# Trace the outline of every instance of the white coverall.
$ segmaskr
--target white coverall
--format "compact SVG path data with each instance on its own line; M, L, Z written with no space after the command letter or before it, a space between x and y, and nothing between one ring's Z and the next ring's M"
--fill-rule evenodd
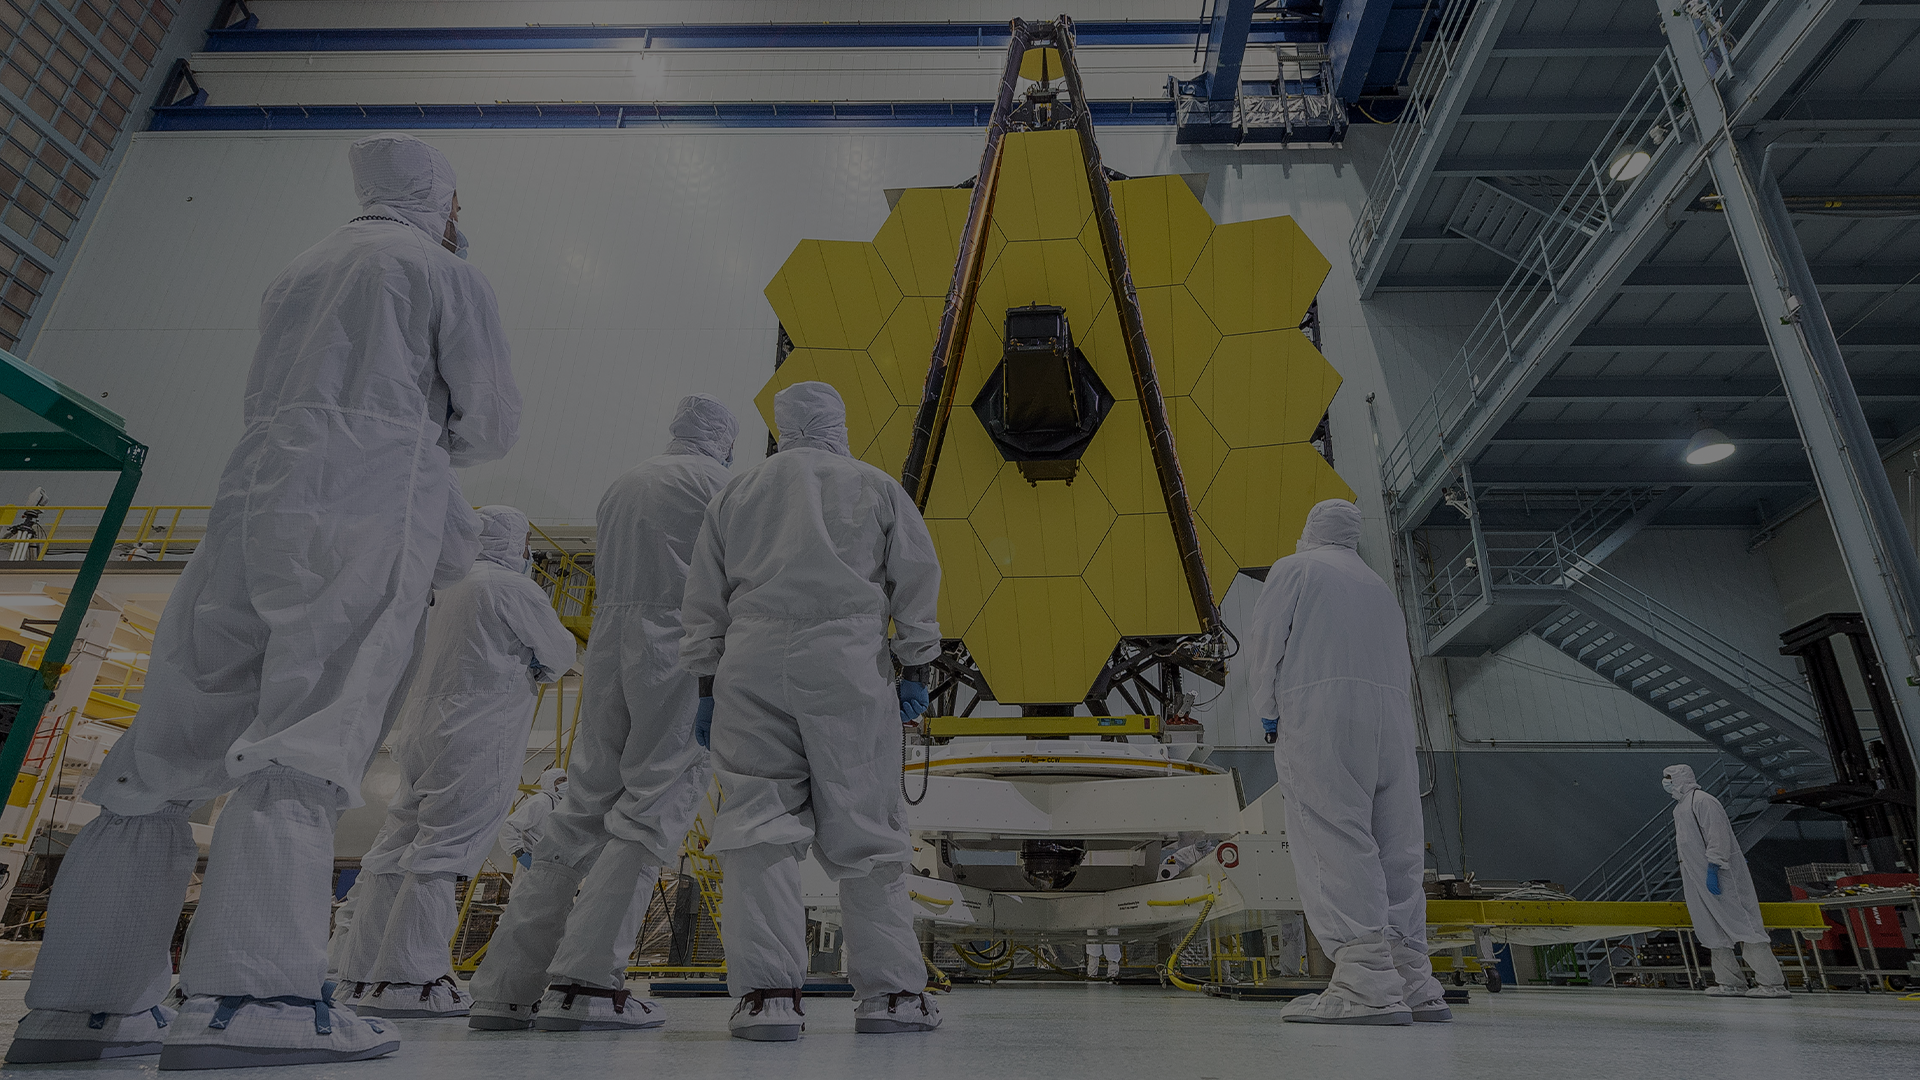
M529 794L508 815L500 835L500 842L518 862L521 856L530 854L544 835L546 821L562 800L562 785L568 780L565 771L557 768L544 771L537 783L538 790Z
M470 986L476 1002L531 1006L555 983L619 990L638 929L630 915L640 885L650 886L663 866L675 862L709 782L707 755L693 739L697 682L679 666L680 606L688 562L709 501L726 484L737 423L722 403L703 394L682 399L669 428L673 439L664 453L646 460L613 482L597 509L596 610L587 652L581 716L562 801L548 819L531 867L517 873L508 906Z
M388 721L427 606L455 488L451 469L496 460L516 441L520 404L495 298L484 276L441 243L455 196L453 170L439 151L407 135L383 134L359 140L348 151L362 212L302 254L266 290L244 400L245 429L222 474L204 538L161 617L139 717L105 759L89 794L104 810L71 845L52 893L48 931L27 1003L34 1009L128 1014L154 1007L170 989L169 947L197 855L186 817L193 805L232 789L215 831L180 989L190 995L317 998L325 974L335 826L340 810L359 803L359 783Z
M1734 951L1737 942L1760 987L1785 988L1785 976L1772 952L1770 935L1765 928L1749 870L1721 802L1698 785L1692 766L1681 764L1663 769L1663 785L1676 801L1673 814L1684 895L1695 934L1710 951L1717 984L1724 989L1744 991L1748 985ZM1707 876L1709 863L1718 867L1719 896L1709 892Z
M839 881L850 981L859 1000L924 989L926 975L903 874L912 854L900 786L899 705L888 647L888 623L893 622L892 653L906 666L929 664L941 650L936 614L939 567L927 526L898 480L848 455L844 404L827 384L802 381L774 398L780 451L733 481L709 507L685 589L683 659L692 674L714 677L713 761L725 796L707 849L720 855L725 878L722 921L731 995L802 987L807 964L800 864L810 845L829 877Z
M435 596L417 688L393 748L404 784L362 865L361 894L341 971L342 982L420 985L451 977L448 943L458 923L455 877L475 874L509 810L524 761L538 683L557 680L574 662L577 639L562 625L547 594L527 576L525 550L529 529L526 515L509 506L482 507L481 556L463 580Z
M1286 801L1287 830L1305 916L1335 965L1326 996L1370 1009L1414 1009L1443 1000L1443 990L1433 978L1425 945L1424 842L1410 695L1412 671L1404 618L1392 591L1357 554L1361 515L1351 502L1330 499L1312 508L1295 553L1274 563L1255 607L1243 652L1257 716L1279 719L1275 753L1279 784Z

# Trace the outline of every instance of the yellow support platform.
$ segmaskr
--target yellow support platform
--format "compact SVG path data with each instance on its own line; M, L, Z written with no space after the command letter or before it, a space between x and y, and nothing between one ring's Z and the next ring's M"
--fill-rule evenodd
M81 712L87 719L103 721L123 728L128 726L139 708L139 703L92 690Z
M947 717L925 717L926 732L932 737L943 738L966 736L1037 737L1083 735L1122 736L1131 735L1156 735L1160 730L1160 718L1155 715L1124 715L1118 716Z
M1595 926L1650 927L1660 929L1689 929L1692 924L1685 902L1628 902L1504 900L1428 900L1428 925L1441 929L1500 926L1536 926L1540 927ZM1825 924L1817 903L1760 903L1764 925L1770 929L1825 930Z

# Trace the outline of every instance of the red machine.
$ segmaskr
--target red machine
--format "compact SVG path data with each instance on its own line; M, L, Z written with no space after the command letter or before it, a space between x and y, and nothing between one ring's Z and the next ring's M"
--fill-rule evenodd
M1840 965L1849 965L1855 962L1854 946L1870 958L1877 956L1882 966L1897 966L1913 955L1909 943L1914 931L1902 927L1902 914L1911 912L1911 908L1903 905L1859 909L1845 913L1828 912L1825 917L1830 930L1816 942L1816 947L1824 953L1823 960ZM1791 885L1794 899L1801 900L1824 896L1854 886L1910 887L1920 883L1920 875L1895 873L1866 873L1835 878L1828 887L1812 882Z

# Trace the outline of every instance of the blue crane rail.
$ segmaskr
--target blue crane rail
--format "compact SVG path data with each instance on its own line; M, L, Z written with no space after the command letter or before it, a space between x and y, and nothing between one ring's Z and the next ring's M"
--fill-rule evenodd
M661 49L954 48L1004 49L1010 37L1007 23L811 23L807 24L533 25L492 27L253 28L209 30L204 51L221 53L536 50L657 48ZM1199 28L1195 20L1079 22L1077 43L1082 47L1133 46L1194 46ZM1254 21L1248 41L1253 44L1309 43L1325 41L1325 25L1304 19L1266 19Z
M199 131L298 131L325 130L566 128L571 129L634 129L668 127L780 128L913 127L983 128L993 109L992 102L720 102L698 103L511 103L420 105L173 105L154 107L149 130L164 132ZM1165 98L1091 101L1093 120L1101 126L1171 126L1175 120L1173 103Z

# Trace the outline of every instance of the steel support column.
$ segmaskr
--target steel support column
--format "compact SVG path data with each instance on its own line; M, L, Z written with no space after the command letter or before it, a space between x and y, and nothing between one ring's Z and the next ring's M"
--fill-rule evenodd
M1702 137L1712 140L1707 162L1723 202L1724 214L1774 356L1853 589L1883 663L1910 745L1920 745L1920 628L1920 566L1812 274L1760 144L1731 137L1727 105L1702 56L1695 20L1670 10L1661 15Z

